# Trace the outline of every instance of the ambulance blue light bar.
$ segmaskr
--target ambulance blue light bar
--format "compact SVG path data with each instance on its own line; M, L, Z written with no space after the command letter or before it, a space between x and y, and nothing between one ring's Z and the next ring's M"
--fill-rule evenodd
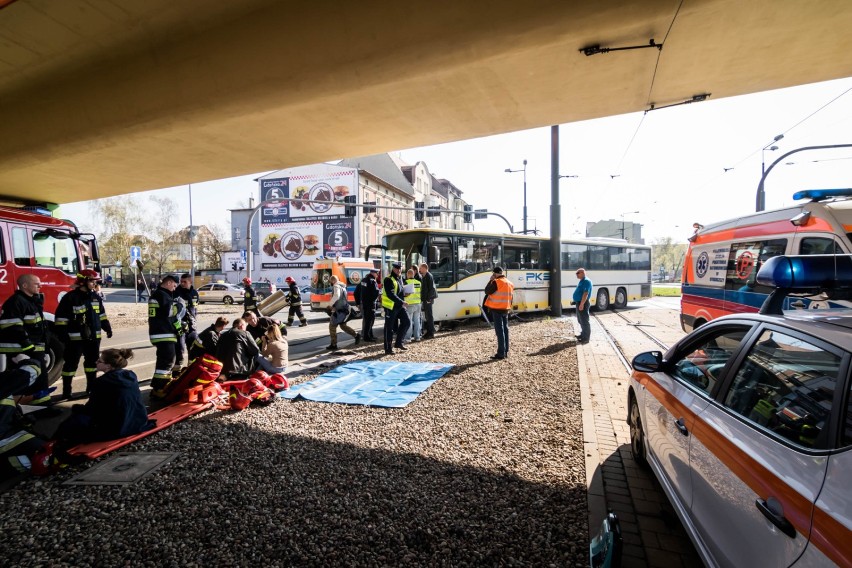
M793 200L810 199L813 201L820 201L837 197L845 197L852 196L852 188L838 188L834 189L812 189L799 191L793 194Z
M759 284L791 291L828 290L852 287L852 255L805 255L803 256L778 256L768 259L760 269L757 275L757 280Z

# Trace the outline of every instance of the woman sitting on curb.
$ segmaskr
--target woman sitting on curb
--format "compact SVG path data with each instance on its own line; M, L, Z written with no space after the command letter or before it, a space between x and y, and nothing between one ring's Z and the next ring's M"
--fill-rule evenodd
M283 374L288 364L288 342L282 335L280 329L276 326L271 326L266 331L262 339L262 347L261 354L257 356L257 361L261 369L270 374L278 373Z
M146 408L143 403L137 377L133 372L125 369L133 353L131 349L107 349L102 352L96 363L97 371L103 373L92 382L89 398L85 405L73 405L72 415L58 427L55 437L58 441L57 449L65 450L77 444L95 441L110 440L141 433L153 427L156 423L149 421Z

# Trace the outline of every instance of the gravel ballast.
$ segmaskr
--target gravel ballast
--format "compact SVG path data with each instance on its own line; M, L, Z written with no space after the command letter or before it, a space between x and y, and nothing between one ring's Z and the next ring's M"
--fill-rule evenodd
M586 566L588 559L587 507L577 359L565 321L540 320L510 325L511 347L509 360L492 361L497 342L492 330L482 324L469 325L431 340L410 344L409 350L393 356L393 360L445 362L456 366L404 410L280 400L269 406L236 413L215 410L167 429L122 451L180 452L173 461L130 487L60 485L84 465L49 478L29 480L0 496L5 536L0 552L10 565L200 566L205 565L344 565L348 566L483 565ZM384 357L380 343L355 349L363 358Z

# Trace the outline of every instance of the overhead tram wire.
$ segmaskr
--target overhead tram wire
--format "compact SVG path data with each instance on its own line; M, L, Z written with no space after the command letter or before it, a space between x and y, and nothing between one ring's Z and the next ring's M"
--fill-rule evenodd
M804 123L851 91L852 91L852 87L851 87L840 94L795 124L780 133L785 136L791 131ZM730 169L734 169L754 156L761 151L761 147L756 149L735 163Z
M613 178L620 175L620 169L630 150L643 124L645 117L649 111L645 110L634 132L619 161ZM662 53L662 49L657 50L657 56L647 97L646 98L646 106L651 106L651 97ZM663 39L662 44L664 46L669 35L678 16L680 10L685 0L681 0L673 16L669 26Z

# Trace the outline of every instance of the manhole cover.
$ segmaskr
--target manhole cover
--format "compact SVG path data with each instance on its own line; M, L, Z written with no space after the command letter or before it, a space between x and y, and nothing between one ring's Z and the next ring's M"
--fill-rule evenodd
M121 453L75 476L64 483L66 485L124 485L134 483L175 458L179 453Z

